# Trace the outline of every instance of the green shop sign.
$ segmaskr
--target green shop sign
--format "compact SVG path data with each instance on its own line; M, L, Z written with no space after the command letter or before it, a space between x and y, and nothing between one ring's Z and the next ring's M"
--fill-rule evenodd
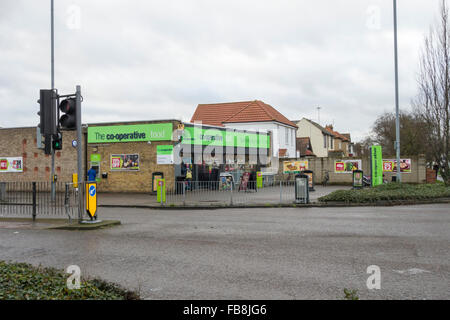
M172 140L172 123L159 123L157 124L122 125L116 126L100 126L88 127L88 143L102 143L148 141L168 141Z
M270 148L270 137L266 134L235 132L230 130L210 129L191 127L185 127L182 137L182 144L207 145L229 147L236 147L259 148L266 149Z

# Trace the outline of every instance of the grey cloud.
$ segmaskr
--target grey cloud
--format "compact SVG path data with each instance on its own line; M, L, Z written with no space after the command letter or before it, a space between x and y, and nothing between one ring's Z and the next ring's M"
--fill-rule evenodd
M56 85L61 93L73 92L76 84L81 84L85 100L83 122L173 118L189 119L198 103L260 99L272 105L290 118L317 117L316 107L321 106L321 122L334 122L337 130L351 133L354 138L362 137L377 116L385 110L394 110L393 68L392 1L371 0L305 1L282 0L269 2L228 0L154 1L111 1L65 0L55 1ZM50 86L49 6L39 1L7 1L0 3L0 126L36 125L38 89ZM433 18L437 15L438 1L398 0L401 106L407 108L416 91L417 52ZM366 27L368 6L378 6L380 14L380 29L372 30ZM81 29L68 28L68 9L72 4L81 8Z

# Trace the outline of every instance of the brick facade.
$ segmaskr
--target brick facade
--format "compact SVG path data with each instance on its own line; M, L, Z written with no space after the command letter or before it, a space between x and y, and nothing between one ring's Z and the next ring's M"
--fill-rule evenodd
M84 127L83 134L83 147L82 151L83 169L83 174L89 169L91 154L100 154L101 158L98 188L98 192L137 192L144 193L151 192L153 172L163 172L168 188L173 188L175 177L174 165L158 165L156 159L156 151L157 145L173 145L175 141L152 141L151 144L143 142L103 143L88 144L87 154L84 147L87 140L87 131ZM24 172L20 173L0 173L0 181L50 181L51 169L51 155L45 155L43 150L36 148L36 127L27 127L23 128L6 128L0 129L0 157L23 157ZM77 149L72 147L72 140L76 140L76 131L63 131L63 150L55 152L55 172L60 182L72 182L72 174L77 172ZM111 171L110 159L112 154L135 154L139 154L140 171ZM112 125L116 126L151 123L173 123L173 129L177 128L179 121L169 120L165 121L149 121L114 123L106 123L100 125ZM107 173L107 178L101 178L102 173ZM91 126L98 126L101 124L92 124ZM86 160L88 168L84 167Z
M335 173L334 166L334 162L337 160L355 160L362 159L362 169L365 175L371 175L370 170L370 164L369 159L353 158L344 158L340 159L334 158L319 158L313 157L307 158L295 159L280 159L280 163L277 178L284 180L293 180L296 174L283 174L283 161L308 160L309 170L313 170L315 183L319 184L322 183L325 171L328 171L329 175L329 184L352 184L352 173ZM403 156L401 157L411 159L411 173L402 173L401 175L403 183L426 183L426 164L424 156L416 157ZM385 172L385 177L388 181L392 181L392 176L396 176L396 173ZM396 157L382 157L386 159L391 159Z
M0 157L23 157L23 162L24 170L20 173L0 173L0 181L50 181L51 169L51 155L44 155L44 151L36 147L36 127L0 129ZM55 173L58 177L58 181L72 182L72 174L77 172L77 153L76 149L72 147L72 140L76 140L76 131L63 131L63 150L55 152Z

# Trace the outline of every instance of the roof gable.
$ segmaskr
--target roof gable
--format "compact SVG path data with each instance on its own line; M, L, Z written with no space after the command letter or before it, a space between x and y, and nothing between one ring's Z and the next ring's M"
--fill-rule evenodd
M221 126L225 123L257 122L275 121L296 128L297 126L271 106L259 100L252 101L249 101L213 104L199 104L191 119L191 122L197 121L201 121L206 124Z
M306 118L302 118L300 121L304 120L312 125L321 131L323 134L331 136L335 136L334 135L317 123L311 120Z

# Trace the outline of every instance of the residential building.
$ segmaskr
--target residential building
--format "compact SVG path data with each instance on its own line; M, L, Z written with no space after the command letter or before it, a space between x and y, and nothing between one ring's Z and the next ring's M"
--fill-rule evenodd
M334 146L333 151L334 155L348 157L353 154L352 149L352 145L349 133L345 134L342 134L334 130L333 125L328 125L324 128L334 135Z
M301 138L296 138L297 144L297 152L302 156L300 157L311 156L315 156L311 143L310 138L308 137L299 137Z
M232 102L226 103L202 104L198 105L191 119L192 123L201 121L203 124L243 130L249 130L261 132L270 132L272 136L271 140L272 156L281 158L286 157L297 157L296 146L296 134L297 126L274 108L260 100L253 101Z
M347 153L348 151L348 156L351 157L355 156L354 148L354 144L355 143L351 142L351 137L350 133L343 133L342 135L346 137L347 138L349 142L348 144L348 148Z
M298 126L297 133L297 138L309 137L311 147L317 157L328 157L328 152L334 149L334 135L324 128L315 122L311 120L306 118L302 118L301 120L296 120L292 121Z

